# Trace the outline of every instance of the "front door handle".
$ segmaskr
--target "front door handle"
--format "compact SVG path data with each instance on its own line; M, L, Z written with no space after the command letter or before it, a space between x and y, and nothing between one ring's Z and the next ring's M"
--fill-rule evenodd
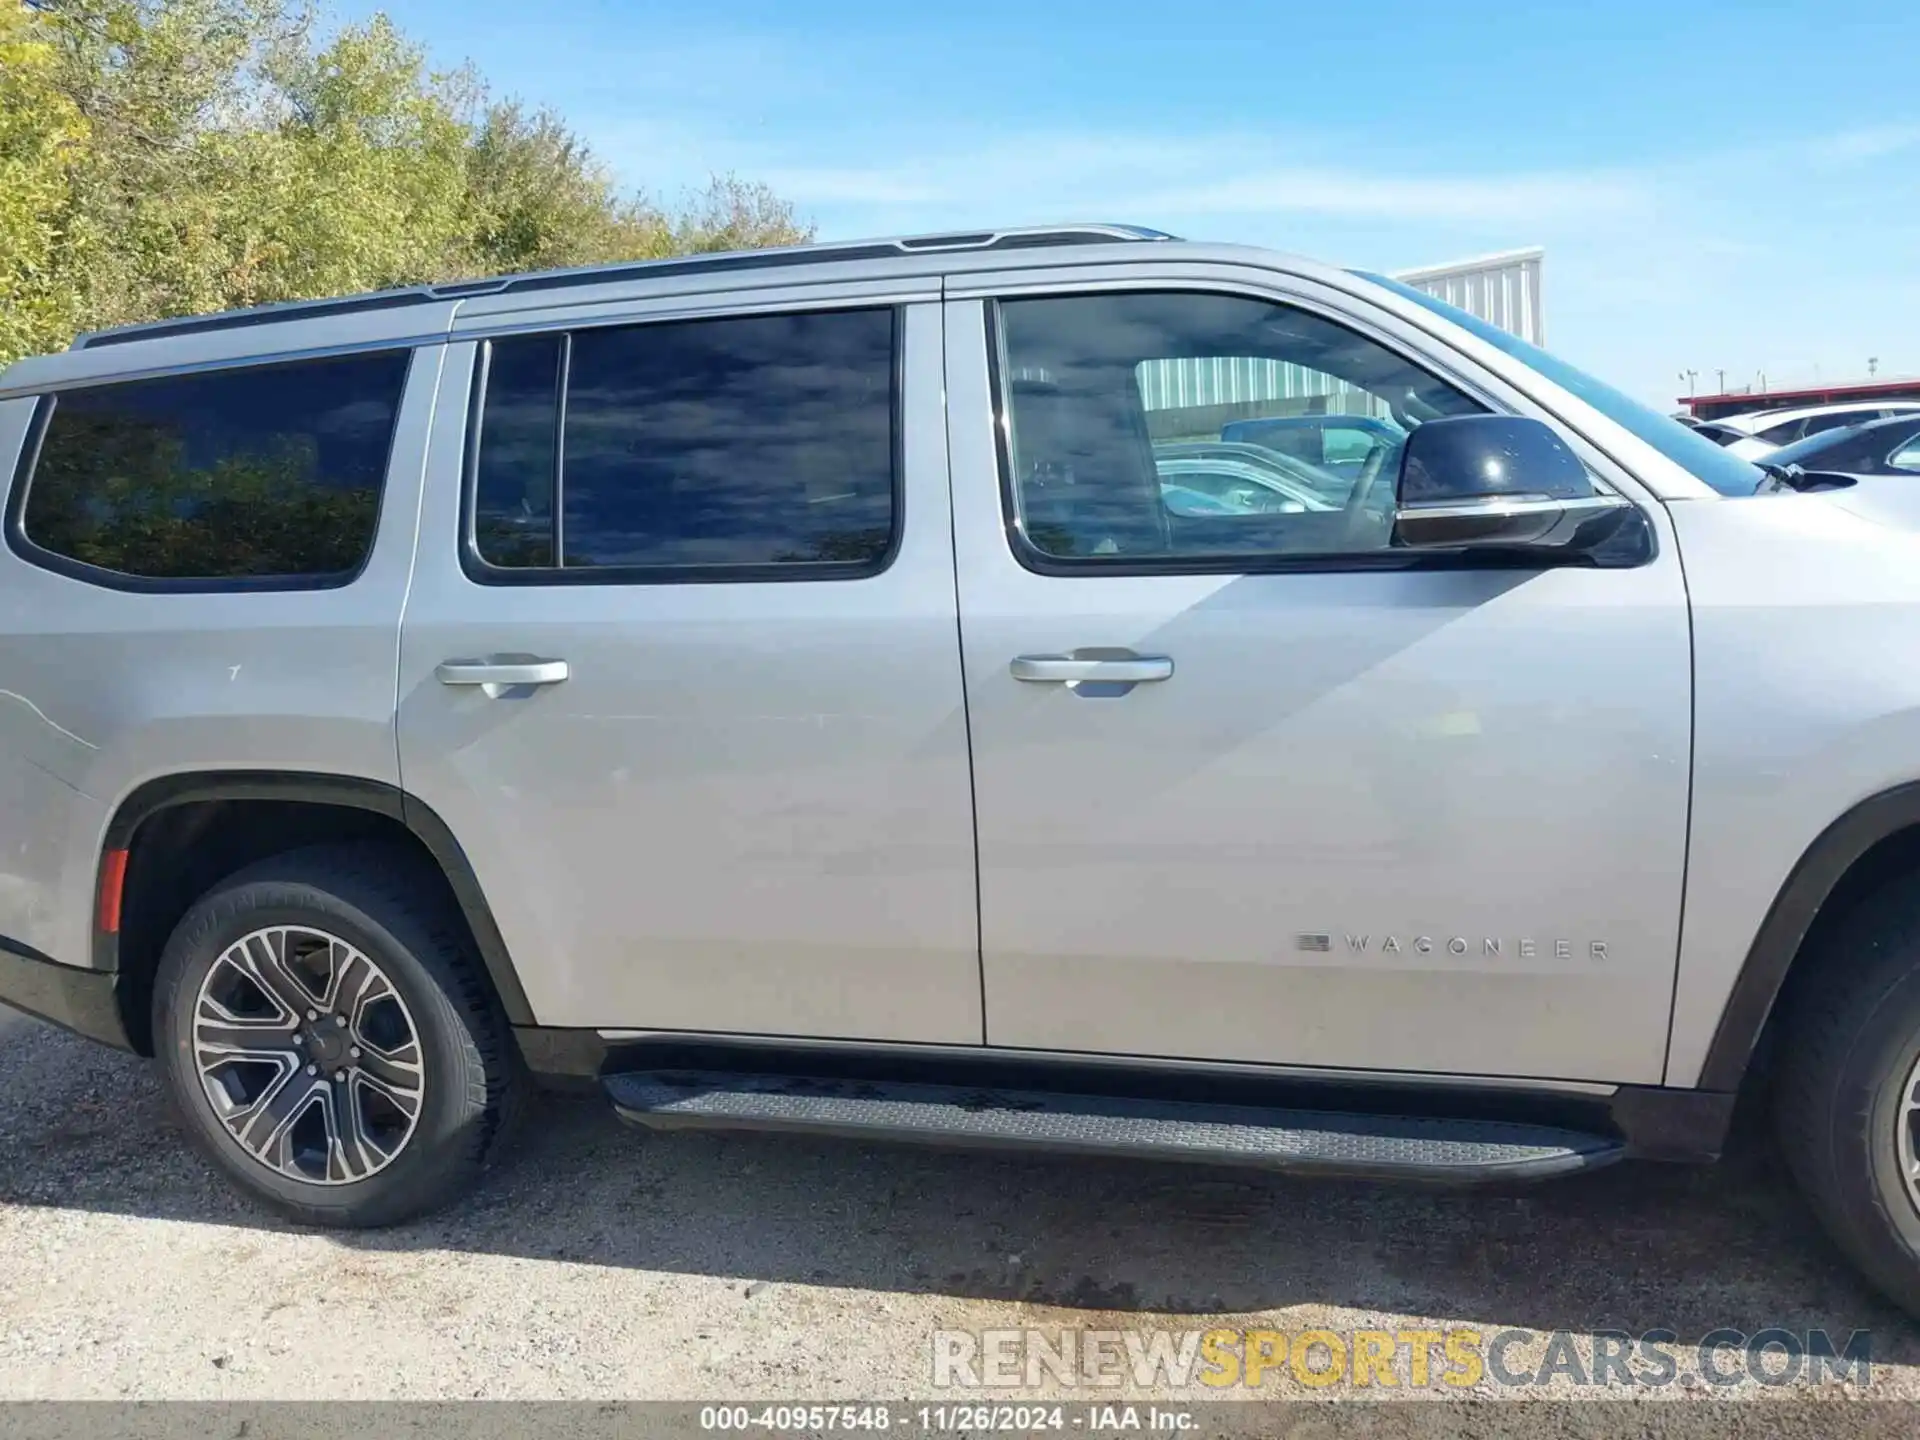
M1009 666L1014 679L1028 682L1077 684L1086 682L1127 684L1164 681L1170 678L1175 670L1172 658L1163 656L1131 656L1124 658L1079 658L1061 655L1027 655L1016 657Z
M569 678L570 668L564 659L533 659L511 661L450 660L437 665L435 675L441 683L451 686L537 686L563 682Z

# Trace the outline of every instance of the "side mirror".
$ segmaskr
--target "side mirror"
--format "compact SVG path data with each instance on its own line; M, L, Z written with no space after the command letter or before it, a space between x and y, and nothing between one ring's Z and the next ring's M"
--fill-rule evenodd
M1581 554L1602 544L1634 511L1622 497L1596 491L1579 456L1548 426L1533 418L1498 415L1469 415L1430 420L1414 428L1403 447L1392 541L1395 546L1421 549L1481 547L1554 551L1562 555Z

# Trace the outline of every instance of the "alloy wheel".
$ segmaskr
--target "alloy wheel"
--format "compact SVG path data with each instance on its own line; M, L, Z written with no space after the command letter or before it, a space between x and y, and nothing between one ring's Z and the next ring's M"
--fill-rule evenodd
M319 1186L365 1181L396 1160L416 1130L426 1091L420 1034L403 999L381 967L355 945L322 930L297 925L258 929L230 945L210 967L194 1001L192 1042L195 1066L208 1102L228 1133L254 1160L288 1179Z

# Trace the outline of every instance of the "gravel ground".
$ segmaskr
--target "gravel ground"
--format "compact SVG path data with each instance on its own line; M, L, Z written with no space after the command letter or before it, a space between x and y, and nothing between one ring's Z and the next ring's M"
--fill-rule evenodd
M1872 1395L1920 1398L1920 1331L1858 1283L1824 1244L1762 1143L1708 1169L1624 1165L1588 1178L1510 1192L1441 1192L1154 1165L950 1153L751 1136L639 1136L587 1101L547 1101L511 1160L458 1209L400 1230L344 1235L303 1231L250 1208L188 1150L147 1065L0 1012L0 1398L869 1398L931 1395L931 1334L938 1329L1336 1328L1470 1325L1483 1332L1672 1328L1689 1341L1718 1326L1873 1331Z

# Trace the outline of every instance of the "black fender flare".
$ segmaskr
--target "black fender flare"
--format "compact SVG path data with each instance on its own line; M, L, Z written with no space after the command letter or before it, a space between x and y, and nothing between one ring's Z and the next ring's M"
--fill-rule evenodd
M365 778L321 773L238 770L185 772L160 777L140 785L120 802L106 828L102 852L127 849L141 824L160 811L183 804L224 800L265 800L338 806L371 811L396 819L421 842L442 871L470 929L508 1021L516 1026L533 1025L534 1017L501 933L472 865L450 828L430 806L397 786ZM118 970L117 936L95 926L95 970Z
M1920 782L1909 782L1864 799L1832 822L1808 847L1787 878L1761 924L1723 1009L1696 1086L1702 1090L1733 1091L1739 1088L1780 991L1808 935L1830 897L1859 860L1881 842L1902 831L1920 826Z

